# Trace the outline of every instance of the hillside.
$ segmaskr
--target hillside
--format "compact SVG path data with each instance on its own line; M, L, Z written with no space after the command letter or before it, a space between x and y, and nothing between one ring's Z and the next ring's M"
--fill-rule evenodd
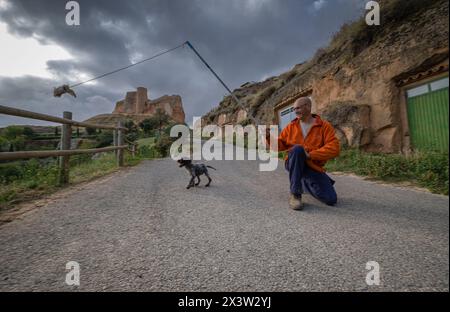
M392 152L400 151L408 145L405 136L409 135L402 125L404 117L400 107L401 88L404 84L417 78L448 71L448 2L444 0L430 1L408 0L380 0L381 12L381 26L367 26L364 17L350 24L346 24L336 33L327 47L318 50L308 62L296 65L289 71L279 76L270 78L262 82L245 84L233 91L247 108L248 112L267 124L274 122L277 117L274 113L274 108L290 102L300 96L312 96L316 113L323 114L337 127L338 134L346 145L364 147L368 150ZM243 115L234 101L228 95L218 106L203 117L206 123L246 123L249 121L237 117Z

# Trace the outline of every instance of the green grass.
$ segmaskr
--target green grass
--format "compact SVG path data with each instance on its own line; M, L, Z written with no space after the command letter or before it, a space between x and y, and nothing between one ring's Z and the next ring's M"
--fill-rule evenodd
M151 147L156 143L155 141L155 137L147 137L149 138L144 138L137 140L138 145L141 146L147 146Z
M0 164L0 211L8 210L18 203L41 198L44 195L52 193L62 188L59 184L58 177L59 170L54 159L45 164L36 159L31 159L33 160ZM69 185L89 181L113 172L119 170L116 161L114 152L104 154L98 158L93 160L75 161L71 162L69 174ZM129 153L125 153L124 162L125 166L132 166L136 165L141 161L141 157L132 157Z
M17 162L0 165L0 211L9 208L18 202L28 200L45 194L56 187L57 183L57 167L53 165L42 166L38 160L34 159L27 162Z
M327 163L326 168L329 171L349 172L379 180L396 182L407 181L428 189L434 193L448 195L449 185L449 157L448 153L432 152L417 152L408 156L397 154L382 154L366 153L353 149L342 151L339 157Z
M119 168L117 165L117 161L114 153L107 153L97 159L85 162L72 168L69 173L69 180L71 184L83 182L97 178L119 170ZM125 153L124 162L125 166L132 166L138 164L141 158L136 157L132 157L127 153Z
M150 137L146 138L142 138L138 140L137 139L138 147L138 156L144 159L150 159L162 157L158 151L156 149L156 137Z

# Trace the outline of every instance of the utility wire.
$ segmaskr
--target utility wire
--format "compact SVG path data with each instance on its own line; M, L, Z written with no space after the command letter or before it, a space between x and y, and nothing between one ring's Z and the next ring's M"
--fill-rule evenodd
M186 42L182 44L170 49L161 52L157 54L145 59L135 63L133 63L129 65L115 70L101 75L90 79L70 86L70 88L73 88L86 83L99 79L104 77L118 72L124 70L142 63L148 61L165 54L175 50L182 47L186 44Z
M69 88L73 88L92 81L97 80L104 77L118 72L148 61L165 54L173 51L186 45L193 51L206 66L218 80L225 88L240 107L248 113L248 117L253 121L255 125L260 123L256 119L256 117L252 115L236 96L222 80L209 65L192 45L189 41L187 41L175 47L161 52L157 54L145 59L140 61L104 74L76 84L70 86Z

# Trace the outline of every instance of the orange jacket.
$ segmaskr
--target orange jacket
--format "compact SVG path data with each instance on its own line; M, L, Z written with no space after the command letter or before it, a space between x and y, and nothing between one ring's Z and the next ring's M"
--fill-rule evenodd
M302 130L299 123L299 117L290 122L282 131L278 139L278 151L290 150L294 145L301 145L309 154L311 158L306 161L308 166L317 171L321 172L325 172L323 167L327 161L338 156L340 152L340 143L335 134L335 131L332 125L328 122L321 119L320 116L314 114L312 115L315 119L315 123L311 127L306 138L303 137ZM286 156L286 161L289 156Z

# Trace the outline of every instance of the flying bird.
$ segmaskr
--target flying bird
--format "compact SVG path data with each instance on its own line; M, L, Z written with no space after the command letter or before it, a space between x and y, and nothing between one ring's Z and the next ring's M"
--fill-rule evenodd
M73 96L74 97L76 97L76 95L74 91L69 87L70 86L66 84L61 86L54 88L54 97L60 97L64 94L67 93Z

